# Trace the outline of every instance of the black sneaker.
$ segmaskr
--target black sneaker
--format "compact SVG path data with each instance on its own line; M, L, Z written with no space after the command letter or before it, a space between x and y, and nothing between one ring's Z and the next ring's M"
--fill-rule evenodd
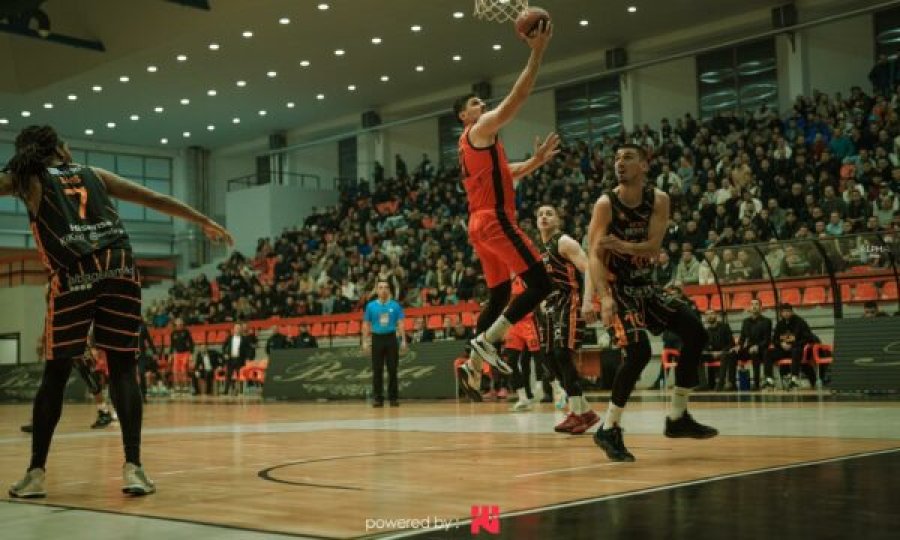
M98 416L96 420L90 427L93 429L101 429L106 427L112 423L113 419L111 413L104 411L98 411Z
M471 385L469 369L465 363L457 368L458 379L463 390L470 399L475 402L483 402L482 396L478 389Z
M593 439L595 444L604 450L608 458L613 461L626 462L635 462L635 457L625 447L622 435L623 431L618 425L615 425L607 431L601 427L594 433Z
M20 426L20 430L25 433L32 433L33 431L33 425L31 424L26 424L28 425L24 425Z
M671 438L683 438L706 439L717 436L719 431L714 428L696 422L688 412L685 412L678 420L671 420L667 415L665 425L665 436Z
M786 386L786 390L789 390L787 391L798 389L800 385L799 384L797 380L793 378L791 378L788 382Z

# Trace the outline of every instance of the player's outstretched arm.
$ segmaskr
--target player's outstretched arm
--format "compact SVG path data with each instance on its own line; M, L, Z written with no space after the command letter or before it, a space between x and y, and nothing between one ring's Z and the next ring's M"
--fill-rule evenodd
M660 190L656 189L653 213L650 220L648 235L648 240L641 242L628 242L611 235L607 235L598 240L603 248L619 253L640 257L654 258L659 254L666 231L669 218L669 211L670 203L668 195Z
M525 39L532 50L525 68L518 78L510 92L494 110L484 113L474 125L471 130L474 140L491 140L501 128L512 120L526 100L534 85L545 50L552 36L552 23L548 21L542 21L534 37Z
M208 217L182 202L170 196L153 191L103 169L91 167L104 183L109 194L114 197L148 207L158 211L199 225L207 237L214 242L223 242L233 246L233 238L227 230Z
M531 173L555 157L559 152L560 137L555 132L551 132L541 143L540 137L535 137L534 151L531 158L523 162L510 163L509 167L515 182L523 177Z

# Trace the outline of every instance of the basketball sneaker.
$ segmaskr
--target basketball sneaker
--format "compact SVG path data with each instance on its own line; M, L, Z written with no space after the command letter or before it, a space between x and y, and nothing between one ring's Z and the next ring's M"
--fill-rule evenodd
M44 485L45 477L45 473L44 469L39 468L35 468L28 471L23 479L10 487L8 492L11 497L18 498L41 498L46 497L46 490Z
M592 410L590 410L580 415L580 423L572 428L570 432L573 435L579 435L584 433L600 421L600 417Z
M32 433L33 431L33 425L31 424L28 424L20 426L20 430L25 433Z
M717 429L696 422L687 411L681 417L676 420L671 420L668 416L666 417L664 433L666 437L673 438L684 438L705 439L714 437L719 434Z
M497 399L502 401L506 401L508 399L509 395L507 389L504 387L497 391Z
M563 421L554 427L554 431L560 433L571 433L573 429L581 423L581 416L574 413L569 413Z
M524 412L529 411L533 409L533 401L526 398L525 400L519 399L510 409L510 411L515 412Z
M470 344L477 354L489 364L500 372L501 374L508 375L512 374L512 370L506 362L502 359L494 346L485 340L483 333L470 340Z
M493 401L497 399L497 393L493 390L489 390L482 395L482 399L486 401Z
M764 380L764 381L762 385L762 390L774 390L775 388L775 384L773 379L768 377Z
M101 429L106 427L110 425L113 421L113 417L111 413L107 411L98 410L98 415L96 420L90 427L93 429Z
M635 457L625 447L622 435L623 431L618 425L614 424L613 427L607 430L601 428L596 431L593 437L594 443L605 451L608 458L613 461L624 462L635 462Z
M131 463L125 463L123 470L123 483L122 492L128 494L139 496L151 494L156 492L155 485L146 475L142 467Z
M799 382L796 377L792 376L789 380L786 385L786 390L789 390L787 391L798 389L800 386Z
M460 385L467 396L474 402L481 402L482 398L481 394L472 381L473 381L473 376L468 365L464 363L456 369Z
M568 397L566 392L559 383L558 381L554 380L551 384L553 391L554 396L553 398L556 409L561 410L565 410L567 403L567 399Z

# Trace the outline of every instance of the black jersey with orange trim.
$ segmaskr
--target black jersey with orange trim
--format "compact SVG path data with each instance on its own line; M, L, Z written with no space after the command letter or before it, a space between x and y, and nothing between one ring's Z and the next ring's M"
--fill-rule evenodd
M90 167L73 164L66 164L46 169L46 174L41 177L41 200L36 214L28 214L35 239L45 264L51 272L55 273L70 267L84 257L103 249L131 249L129 238L101 180Z
M467 194L469 213L485 210L493 210L514 216L516 211L512 174L503 144L498 135L491 147L479 148L473 145L469 138L471 125L463 131L458 144L461 171L463 175L463 185Z
M542 243L542 258L553 287L548 300L559 299L566 302L572 297L580 298L579 294L580 286L577 267L572 262L559 252L559 243L564 233L558 232Z
M626 242L638 243L647 241L649 237L649 229L655 201L655 191L652 186L648 186L643 189L641 201L636 207L625 206L614 190L608 193L611 203L611 221L606 232ZM623 286L636 287L645 287L654 285L653 264L649 259L611 252L607 252L606 264L609 276L610 285L618 288Z

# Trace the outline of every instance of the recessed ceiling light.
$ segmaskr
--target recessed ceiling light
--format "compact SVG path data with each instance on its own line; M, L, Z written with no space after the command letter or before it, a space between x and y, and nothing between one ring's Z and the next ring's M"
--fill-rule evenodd
M356 85L350 84L352 85L348 85L347 89L349 90L347 91L355 91L356 89Z
M452 58L452 60L457 62L462 60L462 59L461 55L454 55Z
M333 53L337 56L343 56L345 53L346 52L342 49L336 49Z
M239 87L245 87L247 84L247 82L243 80L238 80L235 84Z
M78 99L77 95L73 94L69 94L66 98L70 101L74 101Z
M382 38L378 37L373 37L371 40L372 43L377 45L382 43Z
M323 100L325 99L325 95L320 93L321 94L317 94L316 99L319 100Z
M253 32L249 30L245 30L244 32L243 30L242 36L245 38L250 38L254 36Z
M286 17L283 17L278 20L279 24L286 25L291 23L290 19Z
M116 127L116 123L114 122L108 122L106 125L106 127L110 129L114 129Z
M287 102L286 105L287 108L293 108L295 107L295 103L293 102Z
M453 18L457 19L461 19L464 17L464 13L460 11L458 11L453 13Z
M626 10L630 13L634 13L637 11L637 7L635 6L629 6Z
M585 27L589 25L589 21L585 19L583 19L579 22L580 26Z
M157 66L153 65L149 65L146 69L148 72L153 73L157 72L158 70Z
M328 10L330 6L326 3L321 3L317 6L319 10L324 11Z
M181 104L183 105L187 105L191 102L190 101L188 98L182 98L180 101Z
M209 131L213 131L215 130L215 126L211 124L207 126L207 130Z
M184 62L188 59L187 55L181 54L180 54L176 56L176 60L180 62Z
M209 47L209 49L213 51L217 51L220 49L220 45L217 43L210 43L208 47Z
M102 86L98 85L94 85L92 88L93 92L97 93L102 92L103 89Z
M419 72L423 72L424 70L424 66L420 65L417 65L415 68L416 71Z
M6 118L0 118L0 125L7 125L9 122L10 121Z
M191 135L192 134L188 131L186 131L182 134L184 138L189 138Z
M306 60L302 60L299 64L303 67L307 67L310 65L310 61Z
M239 124L241 122L240 118L236 117L232 119L232 123L235 124Z
M133 114L130 116L130 120L133 121L137 121L140 119L139 115L135 114Z
M409 29L413 32L420 32L422 29L423 28L419 25L412 25Z
M130 80L131 79L127 76L124 75L119 77L120 82L125 83L129 82Z
M270 78L274 78L277 76L277 72L275 71L268 71L266 75Z
M24 110L21 112L21 116L26 118L31 116L31 112L26 110Z
M496 51L501 50L502 46L499 44L494 44L492 49Z
M162 113L164 110L165 109L161 106L157 106L154 108L154 112L158 113Z
M89 136L94 134L94 130L89 128L84 130L84 134Z
M266 116L267 112L266 110L261 110L258 112L259 116Z
M211 97L213 97L217 95L217 91L215 89L211 89L207 91L207 95Z
M43 104L43 107L46 109L51 109L53 108L53 104L49 102L47 102Z
M169 143L167 138L161 138L160 141L160 143L164 145Z
M389 76L387 75L382 75L380 78L381 81L384 82L388 82L389 80Z

